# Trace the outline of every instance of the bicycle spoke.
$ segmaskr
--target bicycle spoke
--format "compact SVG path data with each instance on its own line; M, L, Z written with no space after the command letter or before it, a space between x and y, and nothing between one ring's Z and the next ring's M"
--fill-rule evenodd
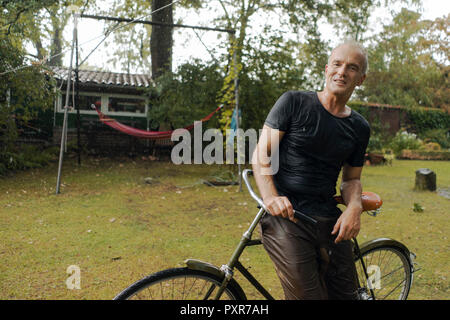
M174 280L176 279L172 279L172 300L174 300Z
M182 295L182 299L184 299L184 294L185 290L186 280L187 277L184 277L183 290Z
M188 297L189 295L189 294L192 289L194 285L197 280L197 278L194 278L194 280L191 286L188 291Z
M149 292L151 299L153 299L152 290L149 289L151 288L147 288L148 293Z
M200 297L203 291L206 287L208 283L205 281L205 282L198 293L199 298Z
M380 276L380 280L386 277L391 275L400 270L403 270L404 269L403 266L401 266L387 274L382 276L381 278Z
M391 284L392 284L397 281L401 281L401 282L405 281L403 278L403 280L395 278L394 279L386 283L385 282L383 287L385 288L389 286Z
M402 284L407 280L403 280L403 281L399 283L396 287L393 288L395 289L393 289L386 295L381 299L383 300L393 292Z

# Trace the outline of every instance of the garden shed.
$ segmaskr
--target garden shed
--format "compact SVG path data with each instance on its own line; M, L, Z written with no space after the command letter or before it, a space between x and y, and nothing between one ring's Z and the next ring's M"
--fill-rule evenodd
M79 70L79 80L78 85L80 117L80 144L90 152L130 152L142 150L151 146L152 142L135 138L114 130L100 122L97 113L91 106L93 104L104 114L125 124L139 129L148 130L150 125L147 114L150 107L149 100L150 89L154 85L150 76L143 74L132 74L83 70ZM64 114L64 104L66 100L66 83L68 72L67 68L52 68L59 89L55 101L53 123L53 144L59 144L61 137ZM68 113L68 144L77 142L77 111L72 107ZM69 97L69 107L74 104L76 93L73 89ZM168 141L160 141L159 144L168 144Z

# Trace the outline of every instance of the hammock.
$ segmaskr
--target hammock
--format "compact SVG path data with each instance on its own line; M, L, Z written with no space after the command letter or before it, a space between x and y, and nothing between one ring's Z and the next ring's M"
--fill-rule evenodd
M169 139L174 131L175 130L165 131L150 131L138 129L125 125L121 123L114 119L110 118L97 109L97 107L93 104L90 106L97 111L100 121L109 126L117 130L126 134L141 138L157 140L155 139ZM208 121L218 110L222 108L222 105L208 115L200 120L202 122ZM189 130L193 129L195 124L191 124L183 129Z

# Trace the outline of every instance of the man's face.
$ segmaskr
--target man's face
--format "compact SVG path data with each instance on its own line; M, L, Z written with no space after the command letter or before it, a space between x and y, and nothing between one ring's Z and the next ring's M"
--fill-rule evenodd
M350 45L343 45L334 49L325 68L326 86L328 90L337 95L351 95L355 87L361 85L366 76L362 74L364 62L364 58L359 49Z

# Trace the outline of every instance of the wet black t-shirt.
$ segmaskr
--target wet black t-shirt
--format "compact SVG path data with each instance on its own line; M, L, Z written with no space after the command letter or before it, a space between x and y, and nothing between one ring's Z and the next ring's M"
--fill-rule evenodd
M278 171L274 175L274 183L280 195L287 196L295 208L306 214L325 216L334 216L341 213L333 197L335 193L337 180L341 169L344 163L354 167L361 167L364 163L364 157L370 134L370 128L368 123L360 114L353 110L349 116L344 118L336 117L326 110L319 100L316 92L288 91L281 96L268 114L265 124L272 128L285 132L279 147L279 164Z

